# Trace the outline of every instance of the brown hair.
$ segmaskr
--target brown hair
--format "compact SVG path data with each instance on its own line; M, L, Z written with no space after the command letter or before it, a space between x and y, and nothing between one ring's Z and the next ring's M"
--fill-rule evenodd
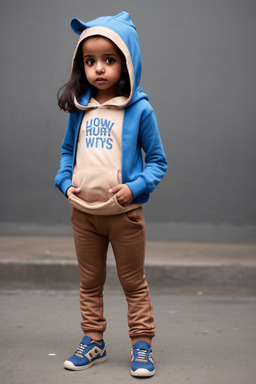
M74 97L78 98L85 94L88 89L92 87L92 93L96 95L97 89L90 84L87 79L85 74L83 62L82 51L82 44L79 45L74 61L73 66L71 74L69 81L62 86L59 90L57 94L58 102L58 106L63 110L70 113L73 113L77 111L77 108L74 103ZM118 96L130 96L130 83L128 71L127 70L123 72L118 85ZM117 47L123 62L125 68L126 66L125 57L121 50Z

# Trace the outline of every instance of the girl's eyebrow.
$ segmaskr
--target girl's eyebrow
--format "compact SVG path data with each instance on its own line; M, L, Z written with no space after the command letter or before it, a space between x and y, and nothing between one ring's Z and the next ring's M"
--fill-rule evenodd
M103 56L118 56L116 54L112 53L105 53L107 54L103 54ZM92 54L87 54L82 57L86 58L90 57L91 58L95 56Z

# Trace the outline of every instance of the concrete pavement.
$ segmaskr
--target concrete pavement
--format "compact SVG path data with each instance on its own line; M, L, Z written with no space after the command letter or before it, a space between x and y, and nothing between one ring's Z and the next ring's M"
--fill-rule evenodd
M106 384L121 383L128 384L137 382L129 373L130 355L130 345L126 317L127 304L123 295L105 292L105 315L108 321L108 325L105 335L108 360L85 371L77 372L66 371L63 367L63 361L72 354L79 343L82 336L80 328L79 299L78 294L70 291L45 292L31 291L0 291L1 316L0 321L1 342L0 347L0 360L1 384L69 384L102 383ZM167 295L152 294L157 336L153 342L153 352L156 368L156 375L148 380L153 384L182 384L186 383L195 384L255 384L256 372L255 358L256 354L256 297L247 296Z
M152 291L163 293L187 293L256 295L256 245L192 243L164 242L148 242L146 256L146 274ZM79 281L79 274L72 237L20 236L0 236L0 289L65 289L78 289ZM120 288L116 273L114 258L110 247L108 255L108 268L106 289L115 290Z

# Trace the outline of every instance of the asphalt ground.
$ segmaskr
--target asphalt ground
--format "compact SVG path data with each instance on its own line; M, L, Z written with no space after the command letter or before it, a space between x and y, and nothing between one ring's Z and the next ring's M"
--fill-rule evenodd
M127 305L123 294L116 293L105 293L105 314L108 324L104 337L107 349L107 361L80 372L67 371L63 367L63 362L74 352L82 337L80 326L79 299L78 292L66 291L49 292L31 291L0 291L1 316L0 321L1 342L0 347L0 360L1 384L72 384L99 383L109 384L118 383L133 383L139 380L130 376L130 344L126 317ZM256 372L256 296L163 295L152 294L156 327L156 336L153 341L153 355L156 368L156 375L148 379L151 383L166 384L217 384L255 384Z

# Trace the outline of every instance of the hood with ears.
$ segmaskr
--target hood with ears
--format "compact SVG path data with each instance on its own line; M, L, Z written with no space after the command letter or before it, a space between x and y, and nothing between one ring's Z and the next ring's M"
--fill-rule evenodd
M129 76L131 88L131 92L125 106L132 104L142 98L147 98L139 86L141 77L142 66L141 61L141 57L138 38L135 25L132 22L128 13L123 11L117 15L100 17L88 22L84 22L76 18L73 18L70 23L72 30L80 36L75 50L73 60L75 59L78 48L83 40L91 36L100 35L108 38L115 43L125 56L127 69ZM79 104L83 106L87 106L91 92L89 91L79 99Z

